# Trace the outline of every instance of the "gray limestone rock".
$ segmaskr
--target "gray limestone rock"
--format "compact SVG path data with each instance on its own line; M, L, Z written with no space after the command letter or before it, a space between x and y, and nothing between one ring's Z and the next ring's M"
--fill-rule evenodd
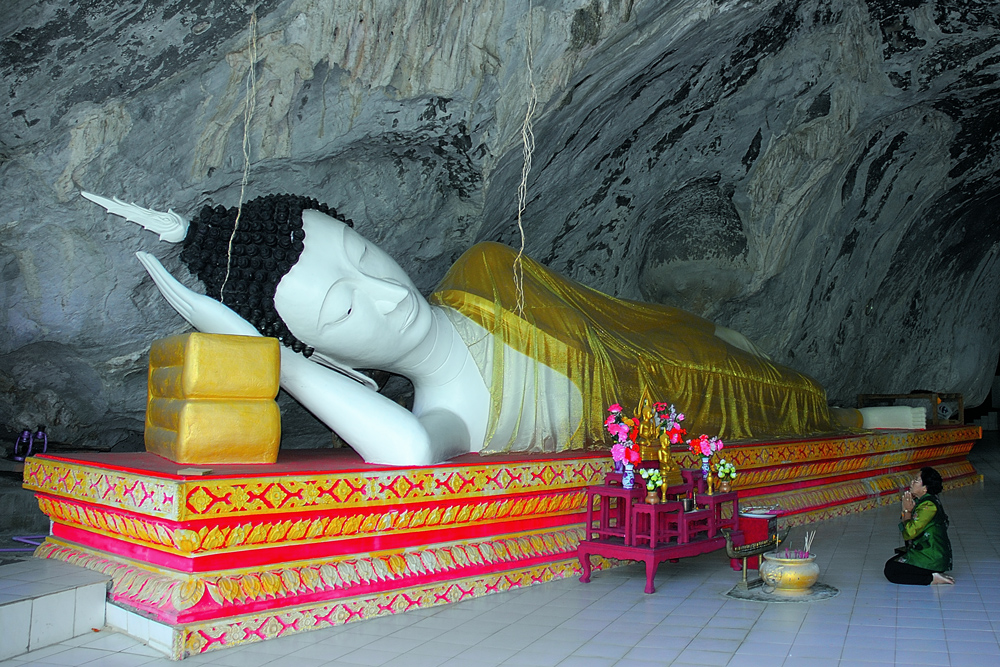
M476 240L500 240L518 246L517 189L522 177L521 131L530 94L538 100L523 222L527 254L580 281L617 296L677 304L743 332L777 360L818 377L836 403L853 404L855 393L925 389L963 392L971 406L986 398L1000 349L997 201L1000 142L1000 16L993 1L794 0L658 0L451 0L431 4L402 0L265 0L257 3L256 41L248 47L249 16L243 3L154 0L136 5L97 0L85 3L12 1L5 4L0 47L7 122L0 124L0 424L12 430L44 423L58 439L101 448L139 446L145 400L146 351L152 339L186 330L132 256L137 249L153 252L181 279L195 285L171 246L77 197L80 188L190 215L206 204L232 206L240 201L245 145L251 155L244 198L284 191L315 197L339 209L398 260L428 293L452 261ZM284 446L332 446L330 432L282 394ZM393 379L386 390L405 403L408 384ZM249 126L243 121L249 80L254 104Z

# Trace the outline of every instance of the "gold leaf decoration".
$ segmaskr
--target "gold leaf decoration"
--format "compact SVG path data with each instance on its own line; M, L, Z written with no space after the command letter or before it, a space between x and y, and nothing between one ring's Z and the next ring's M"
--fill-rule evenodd
M343 534L343 529L345 521L344 517L335 517L331 519L324 532L325 535L331 537Z
M219 577L217 581L217 585L224 600L230 603L238 599L242 598L242 592L237 581L229 577Z
M455 518L456 513L456 509L453 505L446 508L442 520L442 522L446 525L453 523Z
M304 585L310 590L316 590L322 588L322 580L319 571L315 568L309 567L300 570L300 575Z
M387 564L382 558L372 559L372 566L379 580L384 580L389 579L391 575Z
M411 514L409 525L415 528L423 526L426 524L429 510L425 508L422 508Z
M474 545L466 545L466 547L464 550L471 563L476 564L482 564L483 562L482 554L476 549Z
M337 569L340 576L343 581L350 584L356 584L360 582L360 580L357 573L351 565L345 561L337 565Z
M399 518L399 512L392 510L383 514L377 526L376 531L383 532L391 529L396 519Z
M398 554L393 554L388 561L388 569L397 577L402 576L408 569L406 561L403 557Z
M451 553L454 559L458 564L460 566L467 566L469 563L469 559L462 546L458 545L451 549Z
M421 560L429 573L436 571L440 564L434 550L425 550L420 555Z
M361 525L359 532L364 533L369 533L374 531L378 523L378 514L368 514L364 519Z
M203 513L212 501L210 496L205 491L203 487L199 486L194 492L188 495L188 502L195 510L199 514Z
M308 539L313 539L318 537L323 534L325 526L328 520L329 519L322 519L311 522L309 529L305 536Z
M150 538L146 521L137 521L135 523L136 537L141 541L151 542Z
M291 528L292 522L290 521L284 521L273 525L268 533L268 541L273 542L277 542L282 540Z
M176 543L167 528L161 524L157 524L156 529L157 535L161 544L166 545L175 545L179 549L183 550Z
M414 573L424 573L424 567L422 562L417 554L411 552L405 554L404 557L407 563L409 570Z
M270 595L277 595L282 589L282 579L273 572L263 572L260 576L262 586L265 592Z
M286 568L281 571L281 577L284 587L286 593L293 593L298 591L303 583L297 571L292 568Z
M200 541L198 534L191 530L187 529L176 529L173 534L173 542L175 547L180 551L186 553L192 553L198 548Z
M175 609L179 611L185 610L193 606L199 602L203 596L205 591L205 586L202 580L196 577L192 577L183 581L172 589L172 603Z
M146 583L141 592L142 592L143 598L148 601L155 601L159 600L167 583L163 579L155 578L150 578Z
M375 580L375 572L370 559L362 559L356 562L356 570L363 581L368 582Z
M240 546L246 543L249 530L250 530L250 524L245 523L234 527L229 534L226 541L226 546L229 547Z
M286 537L289 540L297 540L305 536L306 532L309 528L310 521L304 519L296 522L292 525Z
M250 600L255 600L262 596L263 592L262 582L257 577L250 575L245 575L239 578L239 584L243 591L246 598Z
M334 587L338 586L340 582L340 578L336 568L329 564L323 564L320 568L320 574L325 584L329 587Z
M258 524L251 532L247 542L251 544L258 544L264 542L268 539L269 527L265 524Z
M225 535L217 526L213 526L202 543L202 549L207 550L215 549L225 545Z
M137 582L138 574L135 570L128 570L117 583L117 587L122 593L131 594L132 592L132 588L138 585L141 589L141 582Z
M451 569L455 567L455 562L450 549L441 549L437 554L439 562L443 568Z

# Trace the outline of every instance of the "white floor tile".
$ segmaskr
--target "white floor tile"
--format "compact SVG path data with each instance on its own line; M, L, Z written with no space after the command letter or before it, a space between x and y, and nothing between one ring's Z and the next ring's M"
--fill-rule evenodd
M0 628L4 639L0 644L0 660L4 660L27 652L29 647L29 641L31 609L31 600L21 600L0 606Z
M72 638L74 634L75 604L75 591L71 589L36 598L31 601L31 627L29 635L29 648L40 648Z

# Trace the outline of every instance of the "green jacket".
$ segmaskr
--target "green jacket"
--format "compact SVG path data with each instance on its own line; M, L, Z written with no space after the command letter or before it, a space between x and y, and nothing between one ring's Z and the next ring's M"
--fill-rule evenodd
M947 533L949 521L938 498L929 492L922 497L914 508L910 520L900 522L899 526L903 539L911 542L909 549L900 561L935 572L944 572L952 569L952 549Z

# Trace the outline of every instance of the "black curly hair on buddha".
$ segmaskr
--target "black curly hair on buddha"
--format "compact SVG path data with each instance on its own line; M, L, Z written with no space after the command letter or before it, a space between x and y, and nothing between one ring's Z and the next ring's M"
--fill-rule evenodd
M274 337L294 351L309 357L314 351L292 335L274 307L275 290L281 279L298 260L304 247L303 210L316 210L335 218L352 227L354 222L338 214L336 210L311 198L287 194L261 196L244 204L239 217L239 226L233 239L228 281L226 277L228 249L238 211L235 207L205 206L189 226L180 258L204 284L208 295L224 303L253 325L262 335Z

